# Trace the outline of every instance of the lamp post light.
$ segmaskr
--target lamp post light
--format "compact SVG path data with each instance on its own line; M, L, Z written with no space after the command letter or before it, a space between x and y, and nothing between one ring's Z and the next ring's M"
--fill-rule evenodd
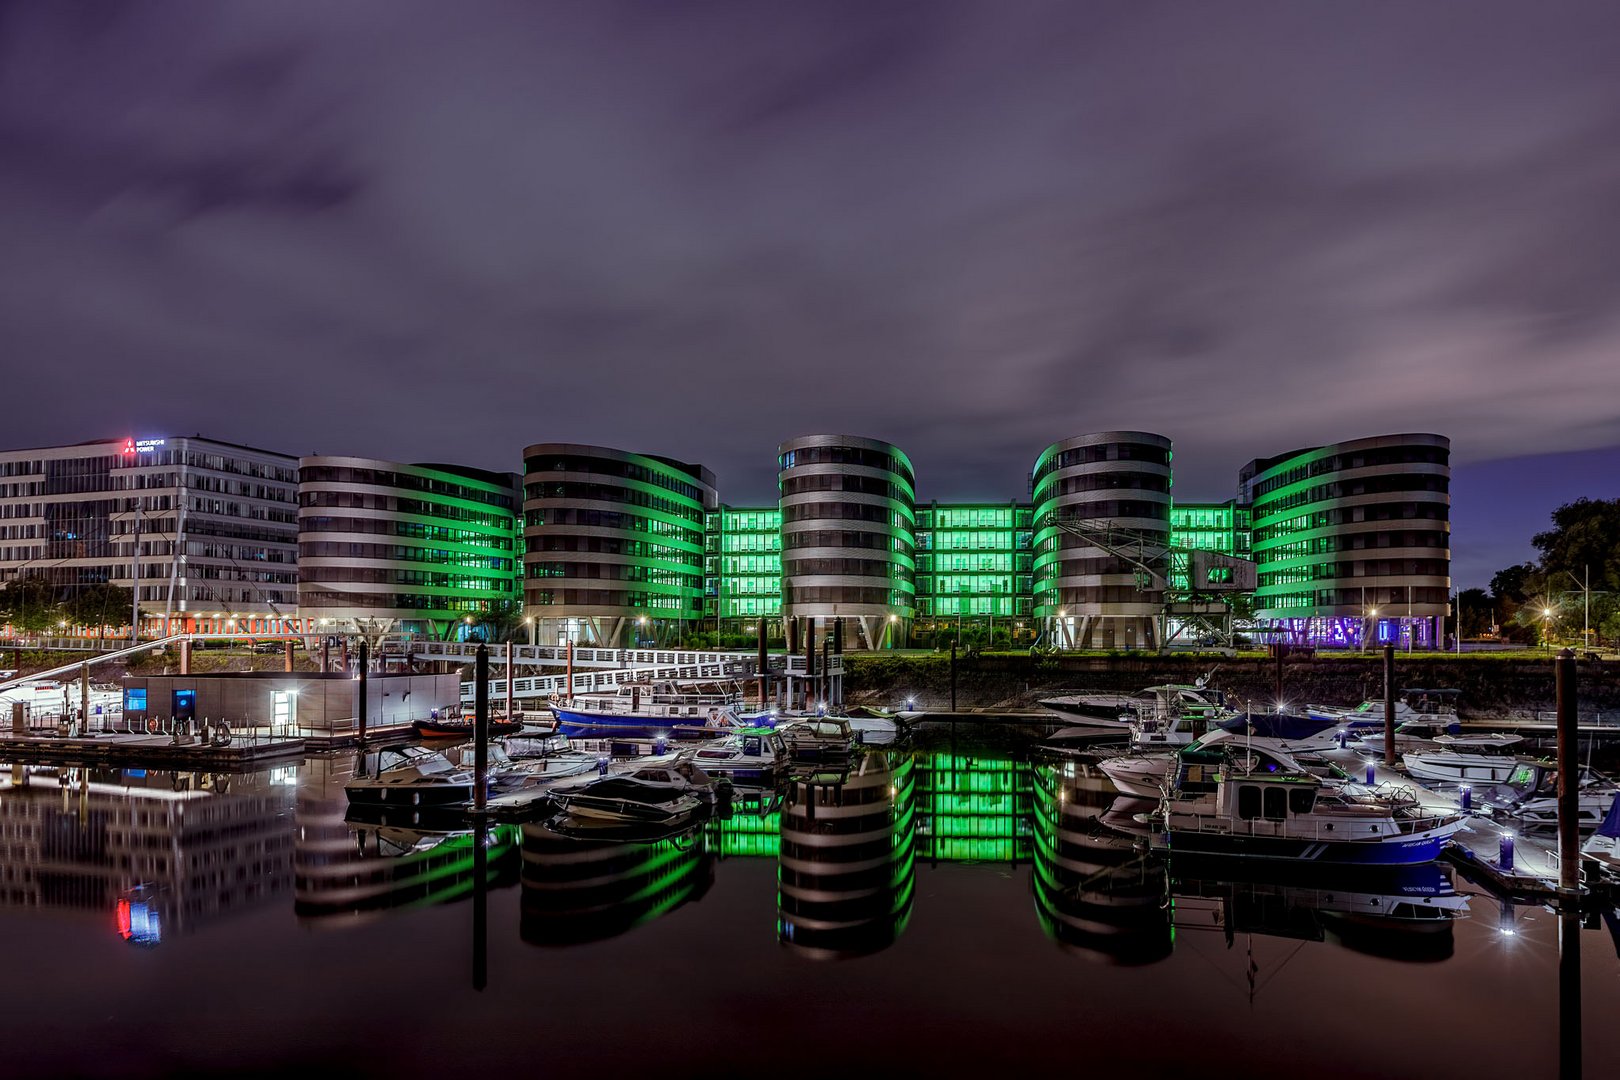
M1542 614L1543 636L1543 643L1551 650L1550 629L1550 619L1552 615L1552 609L1544 606Z

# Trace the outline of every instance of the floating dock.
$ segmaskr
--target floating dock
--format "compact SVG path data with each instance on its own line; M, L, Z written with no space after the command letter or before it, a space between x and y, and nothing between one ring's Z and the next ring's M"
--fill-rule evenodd
M1542 836L1480 814L1469 814L1466 827L1454 835L1443 856L1456 865L1465 876L1501 895L1516 899L1544 900L1558 897L1559 866L1555 835ZM1355 779L1364 783L1371 767L1374 787L1386 790L1408 788L1425 809L1446 814L1464 813L1459 791L1437 790L1421 783L1402 770L1383 765L1381 750L1374 757L1346 748L1323 752L1322 756L1344 768Z

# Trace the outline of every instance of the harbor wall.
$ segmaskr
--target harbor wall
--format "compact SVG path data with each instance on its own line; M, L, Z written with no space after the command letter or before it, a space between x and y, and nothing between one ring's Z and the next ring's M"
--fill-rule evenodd
M1066 690L1134 691L1158 683L1192 683L1207 673L1211 685L1257 708L1271 708L1276 698L1277 660L1263 657L1175 656L1148 655L1049 657L1009 654L993 654L958 658L957 708L1037 708L1039 699ZM1463 719L1517 716L1555 708L1553 665L1551 657L1447 656L1432 654L1397 654L1396 688L1453 688L1460 691L1459 712ZM847 702L901 709L909 697L922 710L948 709L951 695L949 655L845 653ZM1282 664L1283 700L1290 704L1353 704L1382 697L1382 657L1377 654L1286 658ZM1584 716L1595 713L1620 717L1620 660L1578 662L1579 709Z

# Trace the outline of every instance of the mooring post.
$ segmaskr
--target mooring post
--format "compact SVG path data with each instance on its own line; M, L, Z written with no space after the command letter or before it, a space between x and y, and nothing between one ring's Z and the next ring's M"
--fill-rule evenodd
M1395 672L1394 643L1385 643L1383 654L1385 764L1393 769L1396 763L1395 742L1395 701L1394 694Z
M1577 675L1575 653L1566 647L1558 655L1555 662L1556 726L1558 779L1557 784L1559 853L1560 866L1559 889L1561 893L1576 895L1580 889L1580 842L1578 829L1579 771L1577 705Z
M331 641L330 636L324 636L321 642L321 669L323 673L330 672L330 647ZM188 652L189 642L182 642L182 657L184 662Z
M294 644L293 640L289 638L284 641L284 671L290 673L294 671Z
M828 678L833 687L833 696L837 706L841 709L844 703L843 682L844 677L841 662L840 672L834 680L829 666L828 673ZM843 642L844 630L842 617L835 617L834 622L835 630L833 638L833 653L841 657L843 653Z
M832 640L831 636L824 636L822 644L822 688L820 698L824 708L832 708L832 697L831 650Z
M514 687L515 679L514 656L514 646L510 638L506 643L506 691L505 702L506 718L510 723L514 712Z
M180 642L179 651L179 675L190 675L192 641L187 638Z
M762 710L766 708L769 681L767 643L767 620L762 613L758 619L757 652L757 669L759 693L759 705Z
M957 706L957 644L954 636L951 643L950 658L950 712L955 713Z
M368 645L363 638L359 647L359 664L357 698L357 712L358 734L362 744L366 736L368 707L367 692Z
M474 813L482 815L486 808L489 725L489 653L486 645L480 642L475 655L475 710L474 733L475 756Z
M811 699L814 692L816 673L815 639L816 627L816 620L813 616L807 619L805 631L803 635L805 647L806 669L804 692L804 704L806 711L810 711L812 703Z

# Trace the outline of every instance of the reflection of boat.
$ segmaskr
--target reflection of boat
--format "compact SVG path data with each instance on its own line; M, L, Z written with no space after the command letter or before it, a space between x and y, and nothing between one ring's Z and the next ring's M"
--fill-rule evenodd
M640 842L619 842L579 838L542 825L521 826L521 936L526 943L544 946L565 946L614 937L702 897L713 881L713 860L705 855L701 843L688 831Z
M1465 915L1469 897L1456 891L1449 871L1434 863L1394 867L1253 866L1183 859L1179 854L1170 860L1170 892L1177 931L1221 931L1229 940L1235 933L1253 933L1298 940L1335 942L1355 951L1407 961L1438 961L1453 953L1452 925Z
M778 938L798 954L818 959L851 957L879 952L899 938L910 916L914 887L913 764L909 756L873 750L858 756L847 775L824 779L806 778L790 782L781 814L781 834L778 870Z
M1402 755L1402 760L1411 776L1432 781L1458 783L1503 783L1515 772L1520 762L1512 750L1522 739L1518 735L1497 734L1493 735L1442 735L1434 738L1435 749L1408 751Z
M295 911L302 917L319 917L440 904L464 898L477 886L477 844L481 834L485 849L487 885L509 884L516 878L516 830L511 826L436 829L409 823L409 811L359 806L351 807L346 820L351 842L343 852L329 852L317 873L301 868L295 887Z
M1462 815L1438 815L1424 808L1410 791L1377 793L1341 785L1312 774L1283 772L1254 756L1190 748L1180 753L1176 790L1165 798L1164 815L1167 844L1171 851L1231 858L1298 860L1323 863L1402 864L1434 861L1451 836L1465 825Z

